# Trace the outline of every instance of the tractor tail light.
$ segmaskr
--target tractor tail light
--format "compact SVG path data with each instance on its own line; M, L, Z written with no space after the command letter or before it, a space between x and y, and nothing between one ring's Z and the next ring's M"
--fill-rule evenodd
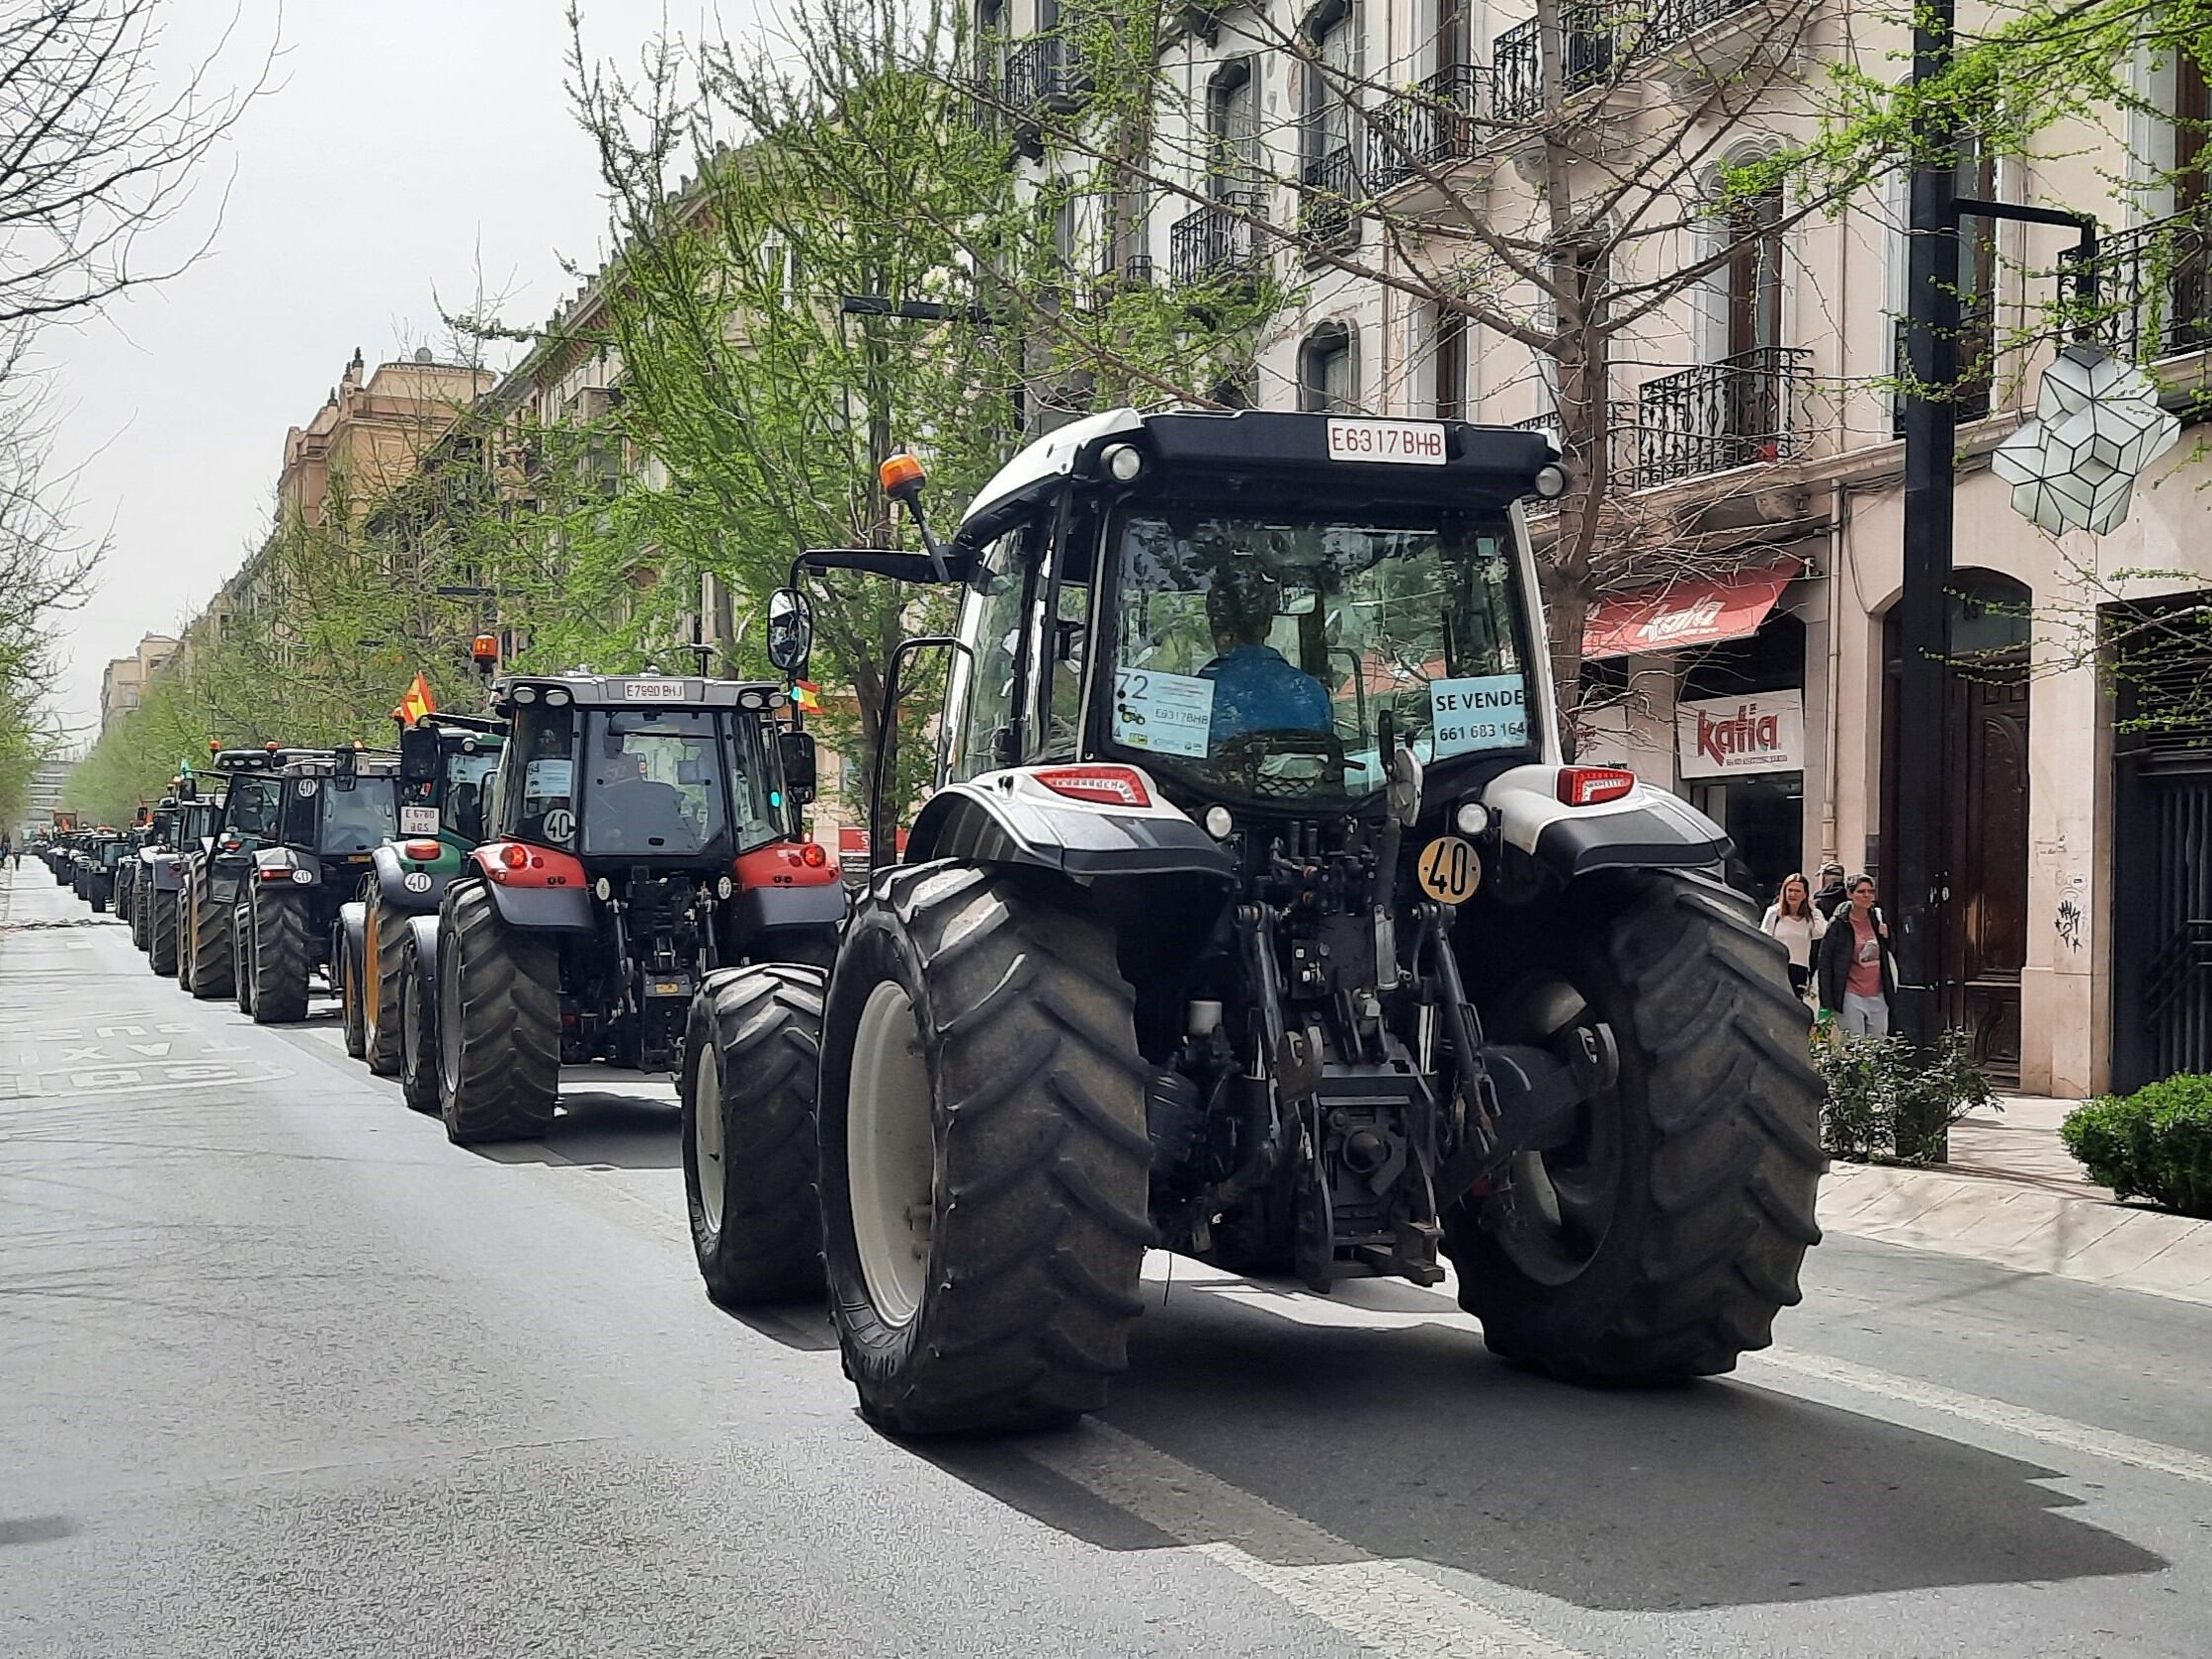
M1564 767L1558 775L1557 798L1570 807L1584 807L1620 799L1632 791L1637 781L1634 772L1624 768L1602 767Z
M417 861L435 861L442 853L442 844L434 839L410 839L403 843L401 850L407 858Z
M257 872L258 879L264 882L284 882L290 880L293 872L289 868L282 866L261 867Z
M502 864L509 869L520 869L526 866L529 855L525 847L518 843L509 843L502 847L499 855Z
M1044 787L1062 796L1098 805L1147 808L1151 804L1143 777L1131 767L1112 765L1086 765L1046 768L1030 774Z
M827 855L825 850L819 843L808 841L804 844L801 850L801 859L804 864L811 868L819 868L827 864Z

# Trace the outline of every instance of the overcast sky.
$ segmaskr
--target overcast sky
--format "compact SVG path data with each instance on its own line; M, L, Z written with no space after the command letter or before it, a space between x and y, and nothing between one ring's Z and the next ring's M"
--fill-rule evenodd
M590 146L573 123L562 89L566 0L234 0L240 10L229 79L252 78L272 38L282 38L270 93L250 108L202 186L196 229L203 232L228 191L211 255L176 281L116 307L106 319L45 340L61 418L56 460L79 468L79 522L114 538L96 597L66 624L61 712L88 737L96 723L101 669L147 632L172 633L205 602L268 527L286 428L311 418L358 345L372 365L441 341L439 303L463 309L476 290L478 263L512 322L541 323L563 291L562 257L594 264L604 245L604 215ZM596 53L629 62L663 23L696 34L704 0L584 0L585 33ZM233 0L176 0L167 45L176 57L207 50ZM749 0L724 0L721 14L732 27L752 10Z

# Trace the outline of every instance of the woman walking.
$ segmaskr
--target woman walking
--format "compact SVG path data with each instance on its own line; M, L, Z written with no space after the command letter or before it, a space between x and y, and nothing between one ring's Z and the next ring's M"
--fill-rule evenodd
M1788 953L1788 972L1793 989L1803 998L1811 981L1815 950L1829 926L1811 902L1809 882L1803 873L1793 873L1784 879L1774 904L1769 906L1760 923L1761 930L1784 944Z
M1876 888L1871 877L1859 873L1847 883L1848 902L1829 920L1816 960L1820 1007L1836 1011L1838 1029L1845 1035L1888 1035L1895 989L1894 971L1887 946L1888 928L1875 905Z

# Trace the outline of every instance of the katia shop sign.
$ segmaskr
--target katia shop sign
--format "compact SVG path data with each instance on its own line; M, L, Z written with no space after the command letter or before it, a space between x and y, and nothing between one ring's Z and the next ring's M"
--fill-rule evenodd
M1802 691L1790 690L1745 696L1681 702L1676 705L1680 775L1686 779L1763 772L1803 770L1805 762L1805 736Z

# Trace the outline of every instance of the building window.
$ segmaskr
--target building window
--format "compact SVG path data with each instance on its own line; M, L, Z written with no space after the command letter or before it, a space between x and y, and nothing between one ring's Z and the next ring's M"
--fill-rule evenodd
M1256 188L1260 175L1258 102L1259 88L1252 57L1240 56L1224 61L1209 82L1207 100L1208 163L1208 194L1214 201Z
M1727 310L1726 356L1735 359L1782 344L1782 195L1778 186L1734 204L1727 213L1728 257L1724 275Z
M1467 407L1467 332L1465 314L1439 306L1434 313L1434 348L1430 358L1436 418L1450 420L1465 419Z
M1305 412L1349 413L1358 409L1357 364L1351 332L1343 323L1327 323L1317 329L1302 345L1300 364L1300 406Z
M1325 0L1308 18L1305 33L1314 53L1306 68L1303 131L1304 160L1309 178L1335 155L1350 155L1353 138L1351 93L1356 77L1355 48L1356 37L1349 0Z

